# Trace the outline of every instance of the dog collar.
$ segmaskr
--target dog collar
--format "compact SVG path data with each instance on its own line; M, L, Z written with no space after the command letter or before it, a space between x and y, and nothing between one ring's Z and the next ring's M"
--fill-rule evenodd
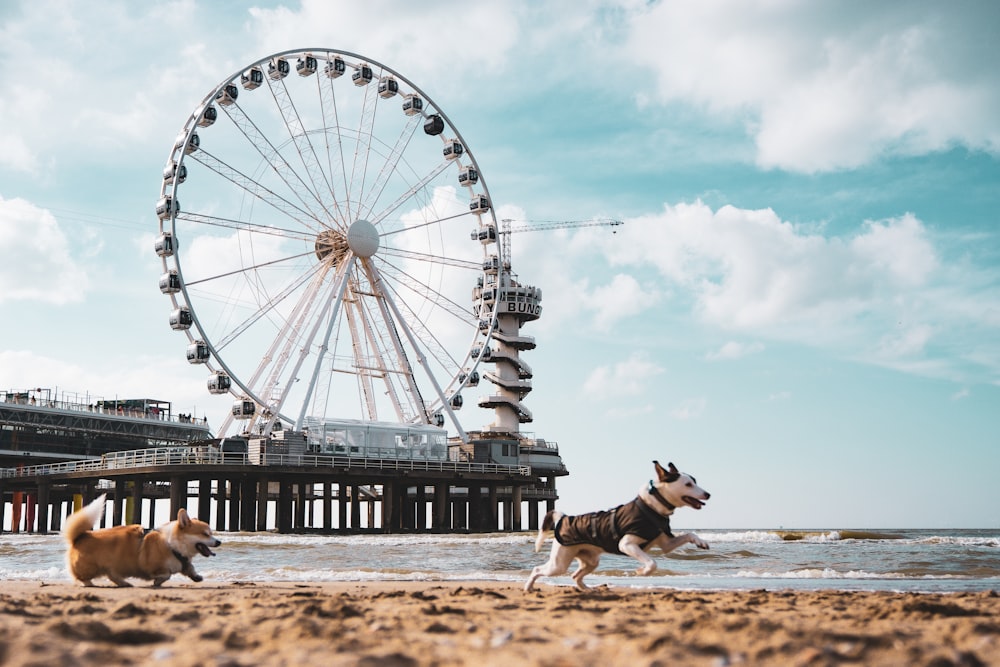
M190 565L190 559L177 551L172 549L172 553L177 560L182 564L182 569L187 569Z
M676 506L668 501L660 494L653 481L654 480L649 480L648 492L649 492L651 496L661 503L670 511L676 510Z
M171 549L172 554L181 564L183 569L187 569L190 564L190 559L174 549ZM155 532L155 529L144 529L142 537L144 538L152 532Z

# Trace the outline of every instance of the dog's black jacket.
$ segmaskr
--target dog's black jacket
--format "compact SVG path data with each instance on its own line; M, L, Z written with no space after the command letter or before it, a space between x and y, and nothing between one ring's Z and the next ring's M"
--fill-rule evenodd
M587 544L598 546L607 553L621 554L618 544L622 537L629 534L636 535L645 541L640 545L643 550L662 534L673 537L670 527L669 518L656 514L640 497L632 501L610 510L596 512L575 516L565 515L559 519L554 530L555 539L564 546Z

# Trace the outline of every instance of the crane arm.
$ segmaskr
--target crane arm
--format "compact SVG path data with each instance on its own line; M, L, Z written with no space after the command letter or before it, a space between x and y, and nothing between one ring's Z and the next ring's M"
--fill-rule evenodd
M499 234L507 234L534 231L541 231L566 228L593 227L598 226L607 226L616 227L624 224L624 221L613 219L600 219L565 221L539 221L535 222L517 221L508 218L501 220L504 224ZM510 223L523 222L523 224L513 225Z

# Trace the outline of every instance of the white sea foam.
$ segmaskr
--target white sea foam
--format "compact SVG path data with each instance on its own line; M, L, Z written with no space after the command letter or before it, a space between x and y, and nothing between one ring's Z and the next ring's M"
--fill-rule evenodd
M46 567L48 568L30 569L16 569L0 568L0 581L4 580L53 581L71 581L71 578L64 567Z
M840 541L842 539L840 531L833 530L829 531L787 531L781 530L775 531L767 530L731 531L696 531L698 535L709 542L744 543L752 544L757 543L775 543L797 541L812 543L820 543Z
M831 568L807 568L807 569L778 572L740 571L732 575L738 578L763 579L818 579L841 580L848 579L871 580L885 580L918 579L924 580L953 579L962 578L955 575L931 575L927 574L918 576L898 572L878 573L861 570L851 570L842 572Z
M981 547L1000 547L1000 538L994 537L965 537L943 536L931 536L913 541L916 544L925 544L932 545L936 544Z
M422 571L394 572L379 570L366 570L360 569L346 570L283 568L276 568L256 572L202 569L201 572L207 580L232 581L275 582L363 582L386 581L522 581L524 576L483 571L457 572L449 573Z
M536 534L517 533L460 535L418 534L399 535L383 534L332 535L297 534L293 535L238 533L219 533L219 538L226 542L253 544L265 544L269 546L302 546L313 547L326 545L345 546L376 546L382 548L398 546L438 545L443 546L453 545L458 546L483 545L530 544L534 542Z

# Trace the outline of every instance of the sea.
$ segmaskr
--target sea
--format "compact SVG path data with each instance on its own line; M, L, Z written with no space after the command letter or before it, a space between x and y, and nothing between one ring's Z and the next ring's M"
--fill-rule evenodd
M1000 530L798 530L695 530L712 547L706 551L688 545L666 555L652 549L659 570L647 577L635 574L636 562L624 556L604 555L597 571L587 577L587 584L644 589L706 590L818 590L928 592L1000 591ZM196 566L207 582L359 582L377 581L474 582L494 581L523 583L532 568L546 560L551 543L535 554L535 534L526 532L455 535L427 534L373 534L339 535L218 532L222 543L215 558L197 558ZM4 534L0 534L0 580L70 581L64 565L64 545L59 534ZM572 586L568 576L540 579L541 584Z

